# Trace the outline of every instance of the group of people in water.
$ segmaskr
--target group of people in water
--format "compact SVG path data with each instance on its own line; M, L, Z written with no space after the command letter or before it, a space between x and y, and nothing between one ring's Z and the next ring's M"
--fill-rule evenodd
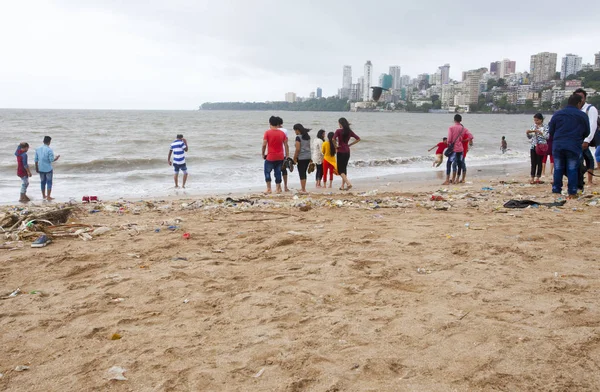
M339 190L349 190L353 187L348 177L348 165L350 157L350 147L361 141L359 136L354 133L347 119L342 117L338 121L339 128L334 132L329 132L325 138L326 131L322 129L317 132L315 139L311 140L310 134L311 130L298 123L293 126L295 134L293 154L290 150L288 130L283 127L283 121L280 117L272 116L269 119L269 129L264 133L261 154L264 160L264 171L266 186L266 193L272 193L272 171L275 178L276 192L281 194L283 182L283 191L289 191L288 184L288 171L292 172L296 165L300 180L301 188L300 193L306 193L307 173L311 173L316 170L315 182L317 187L327 187L328 177L330 189L332 186L334 174L340 176L342 180Z

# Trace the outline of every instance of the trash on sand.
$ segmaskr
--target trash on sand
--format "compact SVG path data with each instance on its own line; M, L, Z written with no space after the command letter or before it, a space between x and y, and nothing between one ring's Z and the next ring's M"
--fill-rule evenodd
M287 234L292 235L302 235L302 233L294 231L288 231Z
M168 229L171 231L175 231L179 229L179 226L174 225L170 225L169 227L168 225Z
M432 271L431 270L427 270L424 268L418 268L417 271L417 273L422 274L431 274Z
M127 255L134 258L140 258L141 256L139 254L133 253L128 253Z
M265 370L265 368L263 368L257 372L253 377L256 378L260 377L264 372Z
M183 234L183 238L186 239L190 239L191 237L190 233L187 233L187 232Z
M122 337L123 336L118 333L114 333L111 337L111 340L120 340Z
M31 368L28 366L22 365L18 365L20 366L17 366L14 370L18 372L22 372L23 371L28 370Z
M116 298L112 299L112 302L119 303L124 301L124 298Z
M174 257L170 260L175 261L188 261L188 259L184 257Z
M189 299L186 299L182 302L185 304L189 303Z
M494 189L491 187L482 187L481 190L486 191L491 191Z
M7 296L10 297L16 297L19 293L20 295L21 291L20 288L17 288L16 290L11 293L11 294Z
M113 380L122 381L127 380L123 373L127 370L123 368L118 366L112 366L108 371L108 378L109 380Z
M106 233L112 230L111 228L106 226L96 228L92 233L91 232L92 236L98 236Z

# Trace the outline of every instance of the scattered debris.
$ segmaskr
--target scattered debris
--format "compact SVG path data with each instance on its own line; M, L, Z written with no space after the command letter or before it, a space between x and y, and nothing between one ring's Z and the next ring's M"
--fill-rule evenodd
M128 379L124 376L124 372L127 370L123 368L118 366L112 366L108 371L108 379L111 380L124 381Z

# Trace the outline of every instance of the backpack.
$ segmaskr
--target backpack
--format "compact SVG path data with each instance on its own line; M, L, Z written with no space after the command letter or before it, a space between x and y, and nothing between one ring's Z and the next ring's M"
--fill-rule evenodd
M600 116L598 116L597 119L596 124L597 124L593 139L590 141L589 145L593 147L595 147L600 146ZM590 104L586 109L586 115L590 116L589 115L588 111L589 113L590 108L594 107L594 106Z

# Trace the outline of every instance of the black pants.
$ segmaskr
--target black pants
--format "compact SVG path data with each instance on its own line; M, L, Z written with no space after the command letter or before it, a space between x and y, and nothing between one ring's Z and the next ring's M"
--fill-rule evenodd
M338 151L337 156L337 167L339 175L343 174L347 174L347 168L350 157L350 153L339 153Z
M323 175L323 165L322 163L320 164L316 164L316 181L320 181L322 179Z
M531 167L531 177L541 177L543 156L537 154L535 148L530 149Z
M589 148L583 150L583 154L581 166L579 171L578 180L578 189L583 190L585 182L585 173L589 170L594 170L594 157Z
M302 160L299 159L297 163L297 167L300 179L302 180L306 180L307 176L307 171L310 161L310 159Z

